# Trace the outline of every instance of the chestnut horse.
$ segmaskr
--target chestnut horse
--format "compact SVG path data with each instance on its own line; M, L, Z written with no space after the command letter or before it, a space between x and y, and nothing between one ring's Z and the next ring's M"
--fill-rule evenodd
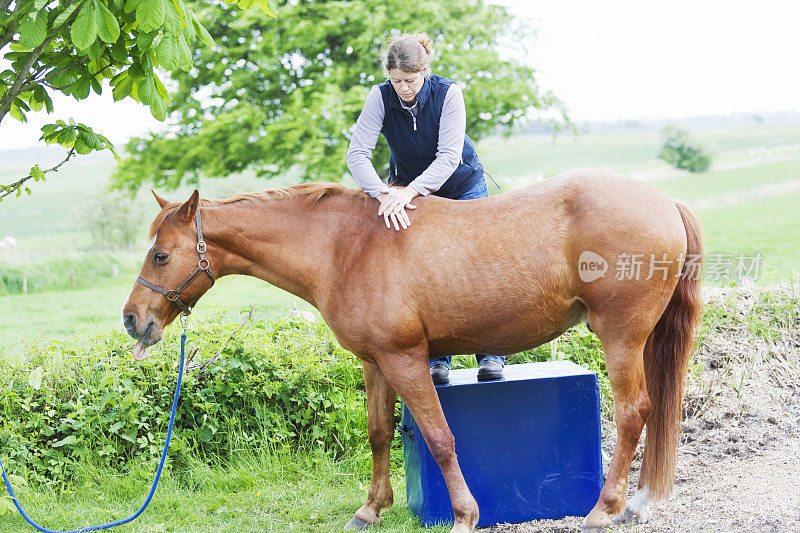
M688 209L642 181L598 170L580 170L489 198L456 202L432 196L417 199L409 230L388 229L377 213L378 200L336 184L305 184L218 200L200 200L196 190L185 203L172 203L155 195L161 208L150 229L151 244L141 270L141 279L168 289L184 285L180 298L191 307L220 275L241 274L252 275L294 294L316 307L342 346L362 360L368 402L368 434L374 463L368 497L345 528L361 530L380 523L380 512L394 504L389 472L389 451L394 432L394 405L398 394L411 411L446 481L456 519L451 532L473 531L480 509L466 484L455 453L454 442L429 373L428 357L471 353L512 354L544 344L584 321L600 339L614 396L618 439L606 480L596 504L583 523L588 528L609 526L615 520L644 522L651 516L647 501L667 496L672 489L681 412L682 388L701 306L699 270L702 243L699 222ZM181 311L171 300L140 283L134 285L123 309L123 324L137 342L133 354L140 359ZM647 428L643 464L636 494L626 507L626 484L635 449L645 424ZM199 264L213 275L198 275L198 239L205 239L206 254ZM182 283L195 268L195 277L188 285ZM201 217L203 234L195 225Z

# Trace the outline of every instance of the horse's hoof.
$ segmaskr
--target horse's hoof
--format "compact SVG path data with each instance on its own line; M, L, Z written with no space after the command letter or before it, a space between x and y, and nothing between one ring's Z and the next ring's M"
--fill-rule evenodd
M585 517L582 522L582 527L581 529L582 533L608 533L612 524L611 524L610 520L606 519L603 520L603 524L599 525L587 525L587 517ZM606 526L605 522L609 522Z
M344 526L344 530L360 530L362 531L367 530L374 526L378 525L380 524L373 524L362 519L357 516L355 516Z
M617 524L625 525L638 524L643 524L649 521L652 515L649 506L645 505L644 507L637 511L629 507L627 507L623 513L613 521Z

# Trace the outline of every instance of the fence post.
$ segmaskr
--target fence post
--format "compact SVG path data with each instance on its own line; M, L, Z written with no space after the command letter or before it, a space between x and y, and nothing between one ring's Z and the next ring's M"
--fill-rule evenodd
M112 277L116 278L117 276L118 278L119 270L119 266L115 263L114 262L111 266L112 273Z
M74 270L71 270L70 273L70 277L71 285L72 289L75 289L76 285L76 274Z
M27 272L24 272L23 275L22 286L22 290L23 294L27 294L28 290L28 276Z

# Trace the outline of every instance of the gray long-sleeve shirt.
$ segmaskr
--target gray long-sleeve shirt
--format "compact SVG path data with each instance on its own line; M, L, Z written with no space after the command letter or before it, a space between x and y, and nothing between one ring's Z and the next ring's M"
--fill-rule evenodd
M466 114L462 91L454 82L446 93L440 120L439 135L436 157L426 170L412 181L409 185L422 195L427 195L438 190L454 172L460 163L464 144L466 123ZM346 159L347 165L356 183L371 196L375 197L388 188L380 179L372 164L371 158L383 125L385 110L379 86L373 86L364 104L361 114L358 119L350 143ZM411 107L407 107L401 99L401 105L415 116L418 108L418 101Z

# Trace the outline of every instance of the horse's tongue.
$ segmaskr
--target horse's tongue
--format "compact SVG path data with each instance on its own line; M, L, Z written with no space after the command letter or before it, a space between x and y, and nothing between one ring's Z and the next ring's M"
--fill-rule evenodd
M138 361L141 361L148 357L147 349L142 345L141 341L138 341L134 346L132 350L132 354L134 359Z

